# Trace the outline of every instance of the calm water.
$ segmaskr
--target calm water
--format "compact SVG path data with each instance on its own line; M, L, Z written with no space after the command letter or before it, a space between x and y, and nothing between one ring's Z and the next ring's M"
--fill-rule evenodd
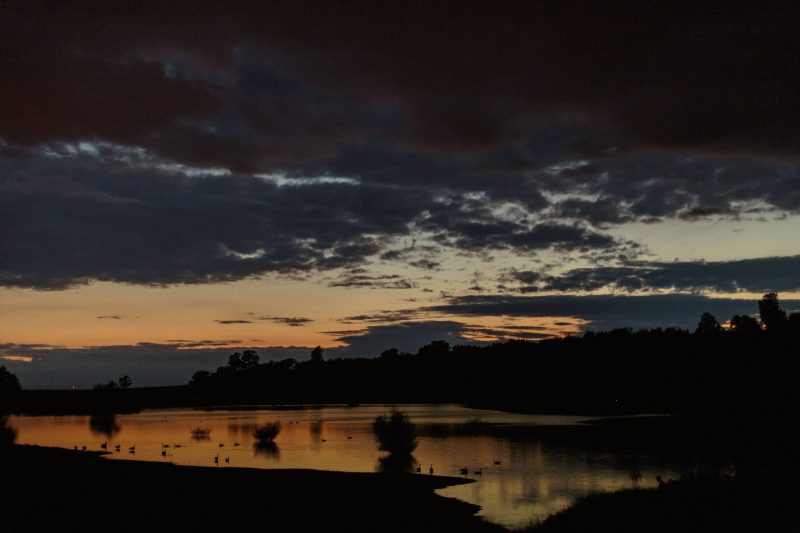
M270 410L163 410L116 416L113 420L76 416L46 417L11 417L10 424L18 430L17 443L99 450L105 441L113 459L164 461L188 465L215 466L214 458L218 456L218 467L293 468L369 472L379 469L382 452L378 452L370 426L376 415L390 412L390 406L357 406ZM421 437L414 457L425 473L432 464L436 474L458 476L460 468L467 466L476 483L443 489L440 494L478 504L482 507L481 516L507 526L519 526L567 507L577 498L590 492L609 491L636 486L653 486L656 474L666 478L677 477L677 472L654 458L643 456L635 457L640 478L632 474L630 456L592 453L589 442L586 448L561 448L536 439L521 440L489 435ZM573 424L586 417L522 415L454 406L404 405L400 407L417 424L459 424L478 418L487 423L528 425ZM280 419L283 427L272 449L254 450L252 432L255 425ZM199 427L210 429L207 441L193 438L192 430ZM135 454L127 451L135 445ZM472 472L481 469L480 477Z

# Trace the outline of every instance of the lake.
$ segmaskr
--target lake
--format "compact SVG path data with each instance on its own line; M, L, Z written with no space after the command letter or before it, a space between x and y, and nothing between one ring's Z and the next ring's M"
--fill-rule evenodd
M146 411L136 414L107 417L71 416L11 416L9 422L18 432L17 443L97 450L105 443L112 459L174 462L178 464L219 467L296 468L365 472L373 472L383 467L370 425L378 414L391 412L391 406L365 405L354 407L334 406L273 409L269 408L216 410L183 409ZM459 477L464 466L475 483L440 489L439 494L481 505L480 516L509 527L522 526L567 507L578 498L589 493L655 485L657 474L666 479L678 477L679 466L660 457L593 451L589 442L584 446L560 446L538 438L511 437L494 434L460 434L433 432L432 428L476 422L517 426L577 424L588 417L514 414L449 405L398 405L420 429L419 445L408 468L420 466L424 475L432 465L435 474ZM283 427L272 448L254 449L253 429L256 425L280 420ZM199 427L210 431L204 439L192 432Z

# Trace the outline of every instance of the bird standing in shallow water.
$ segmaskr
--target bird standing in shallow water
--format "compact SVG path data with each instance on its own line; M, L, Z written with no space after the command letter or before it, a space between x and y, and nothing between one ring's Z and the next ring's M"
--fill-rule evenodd
M432 464L431 463L429 470L429 474L432 475L434 474L434 469Z

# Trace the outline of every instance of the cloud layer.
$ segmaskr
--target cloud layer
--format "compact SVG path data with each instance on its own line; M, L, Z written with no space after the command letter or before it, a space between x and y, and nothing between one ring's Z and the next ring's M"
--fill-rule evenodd
M551 275L533 271L511 271L502 276L503 288L525 293L545 291L594 291L602 289L625 292L674 290L678 291L730 293L742 292L761 293L780 291L800 292L800 256L790 256L713 262L695 261L651 262L631 262L623 266L616 266L572 269L562 274Z
M800 121L798 59L797 5L739 6L721 12L706 6L565 6L452 4L395 7L381 4L324 5L280 2L244 9L177 2L168 12L145 5L45 7L7 1L0 17L0 199L0 285L57 289L92 280L153 284L220 282L272 272L293 273L363 265L365 259L391 252L391 239L415 235L453 250L470 253L505 252L527 256L549 250L607 261L636 258L645 243L620 242L606 231L621 222L738 217L800 212ZM407 259L415 268L436 270L438 260L420 256ZM374 280L343 279L341 284L375 286Z

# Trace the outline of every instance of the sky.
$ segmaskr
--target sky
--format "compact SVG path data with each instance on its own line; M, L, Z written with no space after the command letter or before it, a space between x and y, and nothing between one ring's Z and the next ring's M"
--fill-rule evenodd
M256 348L263 359L306 358L317 344L331 357L375 356L390 346L413 353L426 342L482 343L514 338L531 340L619 327L695 327L701 312L710 311L723 323L735 314L756 314L759 296L776 290L786 310L800 310L800 34L798 3L701 3L583 2L268 2L207 6L192 2L41 3L7 1L0 6L0 360L28 387L86 387L127 373L136 386L185 383L195 370L217 368L235 350Z

